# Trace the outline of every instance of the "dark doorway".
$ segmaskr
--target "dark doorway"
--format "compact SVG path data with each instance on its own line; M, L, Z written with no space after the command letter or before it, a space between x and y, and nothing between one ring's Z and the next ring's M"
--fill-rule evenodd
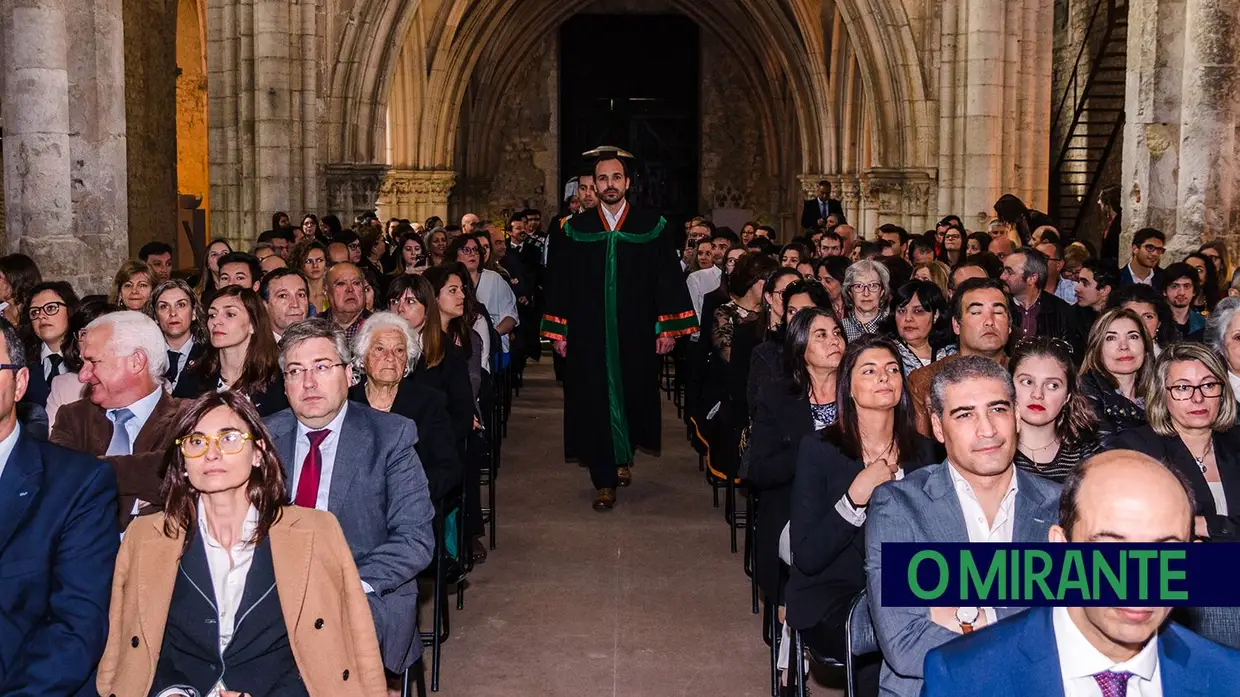
M585 15L574 16L561 27L561 182L576 175L583 162L580 154L601 145L615 145L635 155L630 201L656 211L677 224L697 214L700 128L699 113L699 29L691 19L677 15Z

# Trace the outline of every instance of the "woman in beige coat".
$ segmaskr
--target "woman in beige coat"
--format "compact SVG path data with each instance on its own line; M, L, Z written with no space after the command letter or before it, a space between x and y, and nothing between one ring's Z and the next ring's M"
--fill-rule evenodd
M163 485L165 513L135 519L124 535L113 581L108 642L98 670L97 688L104 697L242 697L381 697L388 694L372 617L352 556L336 519L330 513L288 506L283 473L265 426L249 401L234 392L210 392L187 405L177 421Z

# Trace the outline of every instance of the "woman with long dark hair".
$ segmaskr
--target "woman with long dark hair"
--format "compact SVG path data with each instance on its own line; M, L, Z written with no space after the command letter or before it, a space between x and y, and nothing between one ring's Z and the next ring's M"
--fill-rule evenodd
M784 290L779 302L784 312L779 319L780 327L776 332L768 334L766 340L754 348L751 358L746 390L747 401L752 407L760 387L783 376L785 367L783 359L785 328L790 318L796 315L798 311L807 307L815 307L832 312L832 299L824 286L811 280L791 282Z
M475 399L480 394L485 363L489 359L490 351L489 342L490 334L487 330L484 335L475 329L480 318L468 281L469 275L464 266L458 263L449 263L429 268L422 275L433 287L439 312L441 327L448 342L464 350L469 356L469 373Z
M309 316L314 316L329 309L329 295L326 288L327 262L327 251L324 245L316 239L306 239L292 246L289 253L289 267L301 271L307 282L309 309Z
M1189 254L1183 261L1197 270L1200 291L1196 294L1190 307L1206 316L1212 311L1219 297L1217 271L1212 260L1204 254L1197 252Z
M196 295L201 299L209 298L219 286L219 271L218 262L221 257L233 251L230 244L226 241L221 239L215 239L208 244L198 266L197 278L192 281L191 285L194 285Z
M18 326L29 302L30 290L42 281L41 273L36 263L28 255L17 253L0 256L0 312L13 326Z
M427 266L432 267L444 263L446 250L448 242L447 233L443 228L434 228L424 234L425 248L424 252L427 258Z
M965 244L965 234L960 227L950 226L942 234L942 247L938 255L938 260L946 264L951 269L966 257Z
M1019 422L1017 451L1014 460L1015 466L1061 484L1082 461L1099 451L1098 422L1090 402L1080 391L1069 345L1061 338L1039 336L1019 343L1009 363L1016 393L1016 411Z
M319 220L317 216L311 213L306 213L303 218L299 227L295 230L293 243L297 243L305 239L314 239L319 231Z
M278 351L264 304L253 290L236 286L228 286L218 291L208 306L206 323L210 341L200 359L186 367L173 393L175 397L192 399L208 392L230 389L247 396L264 417L289 407L278 359Z
M906 376L915 370L947 356L954 355L957 351L951 326L950 307L936 283L927 281L913 280L899 287L893 294L891 304L892 311L879 333L893 338L898 349Z
M30 300L18 333L24 339L29 377L23 401L45 406L49 395L51 382L60 375L69 371L64 361L63 352L68 339L71 316L78 310L79 300L71 285L63 281L42 282L30 289Z
M795 268L781 267L768 277L763 287L763 326L766 330L767 338L777 335L782 336L783 322L784 318L783 295L786 288L793 282L802 280L802 276Z
M1105 442L1115 435L1145 423L1145 387L1151 378L1154 361L1154 347L1141 318L1133 310L1115 306L1104 313L1092 324L1080 370L1080 391L1090 403L1094 414L1098 419L1099 438Z
M400 254L399 267L400 273L407 274L419 273L427 268L428 258L425 252L426 248L421 235L415 232L407 231L399 237L398 249Z
M241 394L209 391L183 409L171 434L162 486L163 512L135 519L125 533L117 560L109 614L110 630L95 684L100 694L243 694L300 697L373 697L386 693L386 683L371 611L348 543L332 513L289 505L285 477L273 442L256 409Z
M875 489L883 483L902 478L908 472L937 461L934 444L917 433L913 408L897 346L881 335L868 335L849 345L837 369L837 403L846 405L834 425L800 441L793 486L789 534L792 567L787 587L787 623L800 632L806 644L829 656L845 656L845 625L853 598L866 587L864 529L868 502ZM876 695L881 658L861 658L854 668L859 695Z

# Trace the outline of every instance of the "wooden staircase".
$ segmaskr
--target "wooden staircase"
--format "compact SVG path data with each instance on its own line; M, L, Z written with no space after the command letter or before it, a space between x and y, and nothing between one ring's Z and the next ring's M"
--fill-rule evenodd
M1063 133L1063 142L1054 156L1050 173L1050 212L1065 239L1073 239L1085 213L1095 203L1102 185L1102 172L1123 131L1125 98L1128 16L1128 0L1096 0L1077 59L1063 92L1057 100L1052 122L1052 136Z

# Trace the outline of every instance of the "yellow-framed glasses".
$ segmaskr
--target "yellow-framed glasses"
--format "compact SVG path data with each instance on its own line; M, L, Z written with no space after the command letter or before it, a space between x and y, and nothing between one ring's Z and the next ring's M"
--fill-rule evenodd
M242 451L246 442L255 439L252 434L236 430L226 430L213 435L207 435L199 432L195 432L179 438L175 442L183 455L188 458L200 457L206 454L211 443L214 442L221 453L227 455L237 454Z

